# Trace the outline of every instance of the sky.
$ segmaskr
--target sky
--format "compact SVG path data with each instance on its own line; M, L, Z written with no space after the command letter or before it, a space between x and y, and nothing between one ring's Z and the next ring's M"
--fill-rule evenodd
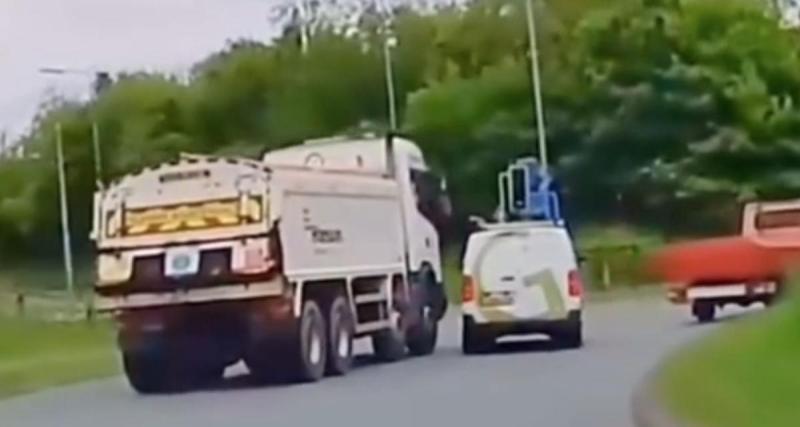
M49 96L57 95L81 99L89 96L92 76L83 73L53 76L40 73L38 69L50 67L87 71L106 70L115 73L122 71L143 70L182 73L208 54L223 48L229 40L244 38L269 41L275 32L268 21L270 9L278 0L0 0L0 133L5 131L13 138L26 131L39 104Z

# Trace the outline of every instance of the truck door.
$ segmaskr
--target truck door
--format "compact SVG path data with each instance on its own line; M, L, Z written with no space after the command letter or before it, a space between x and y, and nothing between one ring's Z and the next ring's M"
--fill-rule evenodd
M446 233L452 214L452 206L448 195L445 189L445 185L442 179L432 172L418 169L411 169L410 173L410 177L416 198L417 204L417 209L435 228L439 235L441 240Z

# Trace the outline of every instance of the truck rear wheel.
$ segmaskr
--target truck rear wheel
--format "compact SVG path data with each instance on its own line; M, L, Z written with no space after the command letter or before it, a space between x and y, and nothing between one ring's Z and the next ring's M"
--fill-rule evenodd
M123 350L122 357L124 370L129 383L134 390L141 394L146 394L165 393L171 391L175 388L174 375L169 370L166 358L158 354Z
M409 314L408 302L405 297L403 290L404 283L400 279L396 279L392 285L393 301L393 305L390 309L391 326L372 335L372 344L374 353L377 359L384 362L393 362L401 359L406 356L407 335L407 323Z
M287 350L287 346L278 339L269 337L262 337L250 344L244 356L245 363L252 376L259 382L270 383L285 381L289 379L286 371L289 367Z
M298 339L294 354L295 365L294 373L295 378L302 382L315 382L324 376L327 355L326 323L318 304L312 300L308 300L304 304L300 321Z
M436 284L431 284L430 275L422 282L413 284L411 289L412 295L412 310L414 310L414 322L409 328L407 336L407 346L410 354L416 356L420 356L432 354L435 350L438 338L438 323L435 314L429 287Z
M331 375L343 375L351 370L353 362L353 347L354 325L352 313L346 299L342 296L337 296L333 301L330 306L328 317L328 344L326 374Z
M372 336L372 344L374 353L377 359L384 362L393 362L401 359L406 356L406 343L405 334L401 323L400 314L394 313L397 318L393 323L393 326L388 329L378 332Z
M697 300L692 303L692 313L700 323L707 323L713 321L715 317L716 311L716 305L711 301Z
M471 316L463 316L462 337L462 352L467 355L485 353L483 352L489 351L494 344L495 338L484 329L477 325L475 323Z
M226 366L222 365L213 365L208 367L203 368L199 373L198 379L201 385L207 386L217 383L223 379L225 374Z
M250 344L249 348L245 355L245 361L252 375L260 381L268 383L297 382L313 382L322 378L325 372L327 347L326 330L326 323L318 304L314 301L308 300L303 305L303 310L294 328L278 335L269 335L258 338Z

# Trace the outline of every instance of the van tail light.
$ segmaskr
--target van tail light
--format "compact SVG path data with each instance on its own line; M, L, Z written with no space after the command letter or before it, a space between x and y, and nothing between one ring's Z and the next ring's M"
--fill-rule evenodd
M462 302L465 303L473 302L476 297L477 286L475 281L473 277L468 275L463 276L462 295Z
M571 270L568 274L568 293L570 297L582 297L584 292L584 286L582 276L578 270Z

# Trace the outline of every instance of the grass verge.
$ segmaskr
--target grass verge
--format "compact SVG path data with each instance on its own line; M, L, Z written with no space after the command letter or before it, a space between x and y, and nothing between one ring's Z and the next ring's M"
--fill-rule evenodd
M734 325L729 325L705 340L679 354L666 364L658 385L669 409L681 418L700 426L713 427L738 427L753 426L770 427L797 426L800 418L800 408L797 404L797 392L800 388L800 369L797 362L800 355L800 301L796 298L784 306Z
M111 325L104 321L59 323L6 317L0 317L0 398L31 392L45 388L113 375L118 372L118 368Z

